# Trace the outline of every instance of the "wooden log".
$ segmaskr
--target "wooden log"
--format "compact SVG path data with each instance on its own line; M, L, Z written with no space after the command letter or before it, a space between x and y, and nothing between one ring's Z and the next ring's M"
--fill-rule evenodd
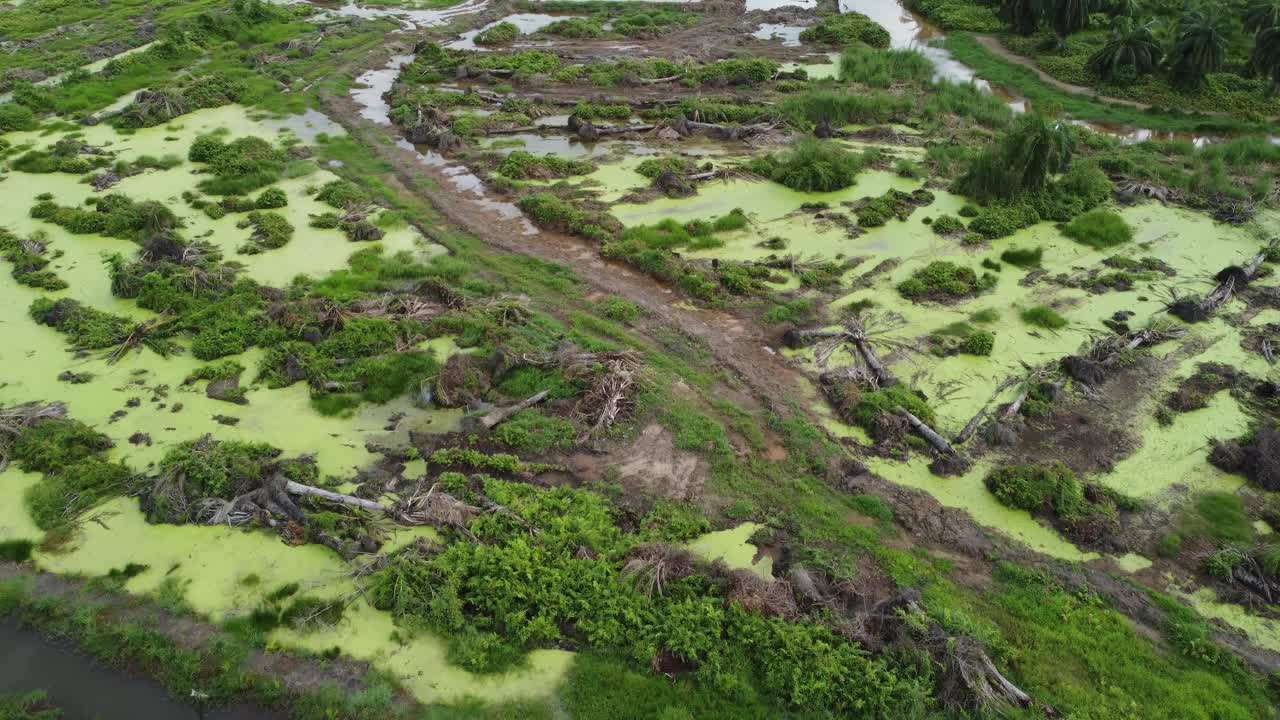
M970 438L980 425L982 421L986 416L988 406L995 401L999 394L1016 382L1016 378L1010 377L1005 380L996 388L988 399L957 436L954 441L957 444L963 444Z
M289 494L314 496L338 504L359 509L384 513L389 513L392 508L379 502L342 494L319 488L298 483L294 481L286 481L284 488Z
M491 429L521 410L529 408L545 399L550 391L544 390L523 401L507 406L493 409L485 415L475 420L485 429Z
M899 414L907 420L918 433L936 449L940 452L953 456L957 454L956 452L946 440L929 426L913 414L899 406L898 410Z

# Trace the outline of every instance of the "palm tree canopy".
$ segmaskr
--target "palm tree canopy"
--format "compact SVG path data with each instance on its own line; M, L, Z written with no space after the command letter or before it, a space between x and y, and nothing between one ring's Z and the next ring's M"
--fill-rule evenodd
M1251 63L1256 71L1271 78L1273 88L1280 90L1280 25L1268 27L1258 32L1251 56Z
M1121 67L1132 67L1139 75L1153 71L1160 61L1162 52L1153 32L1153 23L1149 21L1139 24L1129 17L1115 17L1108 42L1089 58L1086 68L1106 80L1111 80Z
M1170 54L1170 65L1173 83L1195 88L1201 85L1205 74L1219 70L1225 61L1231 27L1226 16L1215 5L1208 5L1200 8L1187 10L1179 20L1177 40Z
M1026 35L1035 32L1038 28L1044 12L1044 4L1042 0L1003 0L999 13L1000 18L1009 24L1013 32Z
M1092 9L1092 0L1049 0L1051 6L1049 11L1050 25L1059 36L1064 37L1088 27L1089 14Z
M1025 190L1036 190L1043 187L1052 175L1064 171L1070 163L1075 147L1075 139L1071 129L1063 122L1035 112L1023 115L1004 140L1004 158L1012 170L1021 177L1020 187Z
M1252 32L1259 32L1268 28L1280 27L1280 0L1254 0L1248 7L1244 15L1243 21L1245 29Z

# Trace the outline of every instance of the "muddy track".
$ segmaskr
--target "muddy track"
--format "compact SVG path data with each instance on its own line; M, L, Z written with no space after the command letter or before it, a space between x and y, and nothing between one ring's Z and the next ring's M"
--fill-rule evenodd
M1150 104L1132 100L1100 95L1094 89L1065 82L1054 77L1038 67L1033 59L1015 53L1004 46L996 36L987 34L975 34L974 38L987 50L1004 60L1031 70L1044 82L1069 94L1085 96L1110 104L1121 105L1146 110L1151 108Z
M321 99L323 110L380 159L390 164L400 184L412 193L422 196L450 223L496 249L570 267L598 292L618 295L644 308L658 321L680 331L704 344L719 364L731 370L762 401L806 398L803 376L785 358L772 350L768 337L754 323L735 312L694 307L670 287L629 267L600 258L596 245L564 234L530 229L523 217L505 217L493 209L492 201L467 191L455 189L449 174L450 166L428 165L412 147L403 142L384 142L387 136L400 140L394 127L378 125L362 117L351 95L324 95ZM365 58L361 68L349 68L356 76L365 69L382 67L385 57ZM431 181L431 187L423 187L423 177Z

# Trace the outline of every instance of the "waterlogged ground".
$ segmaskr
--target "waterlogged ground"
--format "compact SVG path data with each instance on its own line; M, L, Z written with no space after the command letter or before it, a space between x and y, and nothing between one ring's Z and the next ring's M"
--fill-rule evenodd
M0 406L35 400L67 402L70 414L109 435L116 443L113 455L140 471L159 460L171 445L209 433L218 439L268 442L290 455L314 453L322 474L346 477L375 458L365 448L366 440L402 446L410 429L441 432L454 429L462 411L417 409L405 398L381 406L364 404L350 417L324 417L313 411L305 383L282 389L249 388L249 405L235 405L207 398L202 388L181 386L182 380L203 363L186 354L163 358L149 351L131 353L114 366L96 355L81 360L69 353L62 335L29 319L26 308L38 296L71 297L104 310L141 319L152 314L112 295L101 255L118 252L130 257L138 247L127 241L91 235L71 235L59 227L26 216L37 195L51 192L59 204L80 204L94 192L74 175L7 173L0 225L20 235L45 231L52 251L64 253L49 266L71 286L58 294L29 289L12 281L5 266L0 284L0 319L6 341L0 345ZM133 562L151 568L128 582L129 591L146 594L172 582L196 611L218 620L251 611L275 587L296 580L306 593L322 597L354 596L348 565L328 549L313 545L289 547L274 535L225 528L147 524L135 498L120 498L97 508L67 548L35 556L38 566L56 572L98 575ZM555 650L531 653L526 668L506 675L479 677L447 664L442 639L423 633L393 641L392 618L357 598L336 630L311 636L277 630L276 643L322 650L335 646L396 675L423 702L456 701L470 696L495 700L544 695L557 686L572 656ZM164 201L185 220L187 237L205 237L248 265L248 274L266 284L283 285L299 274L320 275L341 267L357 248L340 231L309 229L306 216L328 210L305 191L334 177L321 169L277 184L289 194L289 206L280 210L297 229L290 244L253 257L234 255L249 231L236 228L236 213L215 221L181 201L182 191L193 190L200 177L186 161L172 169L126 178L111 190L131 197ZM242 107L225 107L186 115L177 123L122 137L106 125L83 129L82 141L107 147L121 159L172 154L182 157L197 134L224 127L239 135L273 136L299 127L298 135L332 130L318 113L286 119L251 119ZM25 513L23 495L40 477L11 467L0 475L0 539L41 539L42 533ZM406 225L390 228L382 244L390 250L408 250L426 258L443 251ZM15 144L51 144L63 134L11 133L4 138ZM431 530L394 530L383 551L392 550ZM63 370L94 375L86 384L71 385L56 379ZM458 348L446 338L428 343L442 361ZM252 380L259 349L235 358L248 368L243 382ZM231 428L211 420L217 413L240 418ZM147 433L152 444L129 444L134 433ZM251 576L269 579L258 585L245 581Z
M740 179L704 183L694 197L612 205L613 214L629 228L670 218L682 222L719 216L741 207L751 221L743 230L716 235L724 246L686 253L693 258L755 261L781 252L762 244L775 236L786 240L785 252L803 259L856 259L845 279L850 282L890 259L900 264L832 303L833 310L857 302L873 302L868 328L907 347L926 348L928 334L983 310L996 311L1000 319L981 326L996 334L995 352L988 358L960 354L942 358L927 352L893 351L887 357L893 371L924 392L938 416L938 429L945 435L957 434L1004 379L1077 351L1106 329L1101 322L1121 311L1134 313L1128 322L1134 329L1163 314L1171 293L1199 295L1212 287L1211 274L1227 262L1245 263L1257 250L1253 232L1216 223L1202 214L1152 202L1118 209L1136 233L1131 244L1100 251L1066 238L1053 223L1042 223L982 246L970 247L934 233L925 220L958 213L964 199L936 189L933 203L915 210L905 222L895 220L854 237L843 227L801 206L824 202L830 211L855 216L847 204L893 190L912 191L922 183L884 170L865 171L851 188L832 193L800 193L772 183ZM1191 491L1239 489L1244 480L1211 467L1206 460L1208 439L1242 435L1250 419L1228 393L1218 393L1203 410L1175 415L1171 424L1162 427L1155 419L1156 404L1205 361L1227 362L1262 378L1270 371L1264 359L1240 348L1240 330L1219 319L1194 326L1185 341L1155 348L1167 368L1156 387L1135 396L1140 444L1110 471L1093 478L1133 496L1165 506ZM1075 561L1096 558L1098 554L1081 551L1052 528L997 502L982 483L995 458L980 462L960 477L941 478L930 473L923 458L905 462L872 459L870 466L878 474L900 484L926 490L943 504L966 510L979 521L1048 554ZM1021 269L1003 262L995 290L955 304L907 302L895 287L927 263L941 259L983 271L979 264L1012 248L1044 250L1040 268ZM1043 280L1027 287L1020 284L1034 269L1050 275L1081 275L1112 255L1162 258L1178 275L1139 284L1131 291L1097 294ZM587 179L600 183L599 198L609 202L644 186L647 181L633 170L641 157L604 165ZM1048 304L1069 320L1069 326L1055 331L1024 324L1021 310ZM812 349L785 352L814 372L849 364L852 359L840 349L818 368ZM815 396L812 406L827 418L827 427L837 435L869 440L861 429L839 423ZM912 159L917 148L885 147L886 152ZM1137 570L1149 563L1135 555L1120 563ZM1011 387L997 401L1010 402L1018 391ZM778 288L798 289L794 279ZM716 164L739 160L722 156ZM1252 322L1269 322L1265 314Z

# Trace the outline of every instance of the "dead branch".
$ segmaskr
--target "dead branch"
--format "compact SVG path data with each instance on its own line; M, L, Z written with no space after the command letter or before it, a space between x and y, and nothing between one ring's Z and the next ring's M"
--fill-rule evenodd
M964 444L973 434L981 424L982 420L986 417L987 409L998 397L1003 391L1016 384L1017 378L1010 377L1001 382L982 406L954 439L955 444Z

